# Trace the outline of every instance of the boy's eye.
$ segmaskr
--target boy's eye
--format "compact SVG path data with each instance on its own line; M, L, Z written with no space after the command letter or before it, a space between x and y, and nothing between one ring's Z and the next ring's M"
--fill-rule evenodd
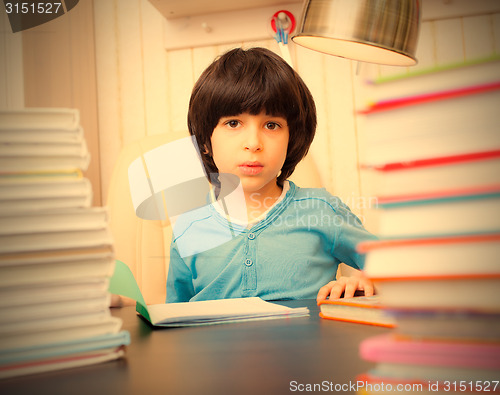
M235 128L239 126L239 121L237 120L230 120L224 123L231 128Z
M280 125L278 123L274 122L267 122L265 126L266 128L267 129L272 130L276 130L280 128Z

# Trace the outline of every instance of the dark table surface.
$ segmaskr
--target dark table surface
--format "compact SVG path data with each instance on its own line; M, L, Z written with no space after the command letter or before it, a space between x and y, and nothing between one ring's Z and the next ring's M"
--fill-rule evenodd
M351 393L346 386L355 382L358 375L370 369L373 365L361 359L358 352L359 344L365 338L390 331L389 329L365 325L332 321L319 318L315 300L281 302L292 307L307 306L311 313L309 317L280 319L196 327L154 329L136 314L133 306L112 310L112 314L123 319L123 329L130 331L131 341L124 359L91 366L16 378L0 380L0 394L84 394L88 395L105 394L270 394L311 393L307 388L313 389L316 384L316 392ZM346 390L339 391L341 384Z

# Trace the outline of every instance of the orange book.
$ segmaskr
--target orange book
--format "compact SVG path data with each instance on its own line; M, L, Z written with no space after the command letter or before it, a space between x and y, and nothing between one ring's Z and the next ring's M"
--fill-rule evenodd
M320 317L333 320L357 323L386 327L391 328L395 326L395 321L383 308L378 295L368 297L360 296L349 298L343 298L327 300L320 303Z

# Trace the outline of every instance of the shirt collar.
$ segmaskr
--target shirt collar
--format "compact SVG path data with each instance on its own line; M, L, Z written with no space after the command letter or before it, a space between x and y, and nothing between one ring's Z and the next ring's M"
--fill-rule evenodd
M250 228L257 223L265 219L272 210L284 200L291 186L289 181L285 180L283 185L283 189L281 194L277 200L263 213L257 218L250 222L246 222L240 219L232 217L225 211L222 205L220 200L216 200L212 190L210 197L212 203L211 205L219 215L227 221L242 227Z

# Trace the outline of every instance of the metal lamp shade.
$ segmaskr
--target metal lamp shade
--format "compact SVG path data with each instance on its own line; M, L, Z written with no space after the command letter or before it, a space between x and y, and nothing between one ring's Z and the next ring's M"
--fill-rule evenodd
M307 0L297 34L291 39L296 43L302 46L328 54L366 62L389 65L410 66L417 63L415 56L420 20L420 0Z

